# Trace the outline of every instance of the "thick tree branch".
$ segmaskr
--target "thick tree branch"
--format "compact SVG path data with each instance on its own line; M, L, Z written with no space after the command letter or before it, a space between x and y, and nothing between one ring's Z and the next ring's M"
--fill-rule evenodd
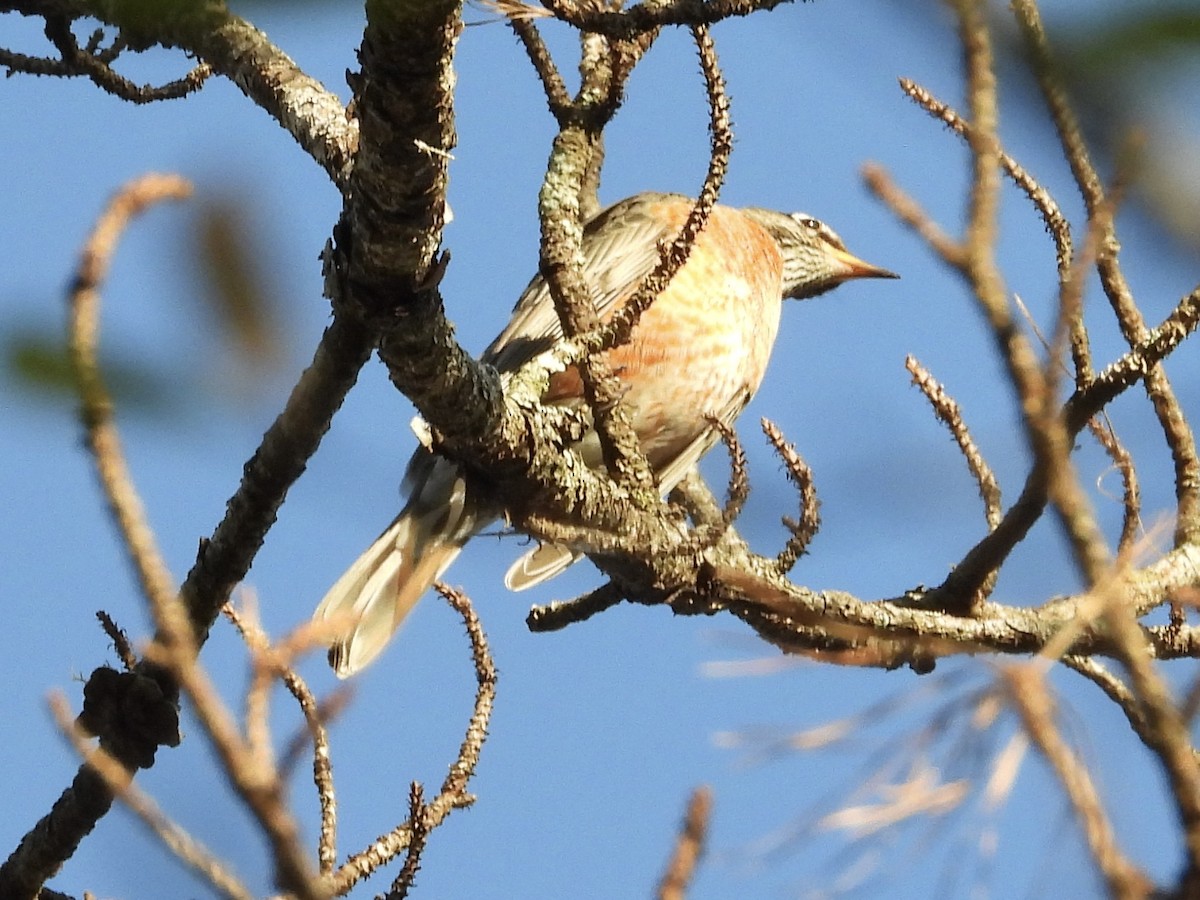
M204 23L204 27L182 29L171 35L170 42L196 55L210 65L215 72L228 78L254 103L272 116L327 173L339 189L346 191L358 143L358 121L352 118L340 100L320 83L303 72L292 59L249 22L224 10L220 21Z
M710 552L711 561L701 576L701 589L781 649L805 652L815 648L841 648L859 642L890 644L892 654L869 664L886 666L924 664L937 658L966 653L1030 654L1040 652L1066 628L1078 626L1088 594L1056 598L1036 608L983 603L971 619L925 608L919 593L886 601L867 602L841 591L813 591L790 584L775 573L773 561L756 557L719 559ZM1146 567L1129 573L1118 584L1122 602L1134 615L1160 604L1172 593L1200 585L1200 549L1185 545ZM1197 651L1196 634L1146 628L1149 652L1158 659L1189 657ZM1123 654L1104 630L1084 626L1062 652L1079 656L1096 655L1123 658ZM665 589L687 590L682 582L668 583ZM676 612L691 612L686 607L675 605Z
M311 363L293 389L281 414L263 436L263 440L244 468L241 484L227 503L226 514L209 539L202 540L195 563L180 589L200 644L237 583L244 578L293 482L302 474L359 373L370 352L371 332L348 317L339 317L325 330Z

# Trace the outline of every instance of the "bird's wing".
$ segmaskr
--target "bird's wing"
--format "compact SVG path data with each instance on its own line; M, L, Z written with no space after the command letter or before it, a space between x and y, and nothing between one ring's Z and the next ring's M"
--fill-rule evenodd
M659 242L674 238L672 215L662 215L662 204L684 204L683 213L685 217L691 201L679 195L640 194L612 205L586 224L582 244L585 279L591 288L593 301L599 318L604 319L622 303L659 262ZM539 274L530 283L517 302L509 324L484 352L482 359L503 372L511 372L551 346L563 334L545 280Z

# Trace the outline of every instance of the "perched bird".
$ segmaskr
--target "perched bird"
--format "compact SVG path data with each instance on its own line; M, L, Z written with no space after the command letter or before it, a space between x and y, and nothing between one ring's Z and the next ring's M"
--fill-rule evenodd
M641 317L628 342L603 354L625 390L622 399L663 494L668 493L719 438L707 416L732 424L761 384L779 324L782 300L814 297L850 279L897 277L852 255L832 229L805 214L716 206L681 269ZM313 617L349 623L330 649L330 662L340 677L351 676L374 659L430 584L439 578L469 538L503 513L494 500L476 495L455 464L420 446L411 458L405 479L409 499L400 515L329 590ZM694 202L680 195L642 193L609 206L586 225L582 246L585 275L601 320L619 309L659 260L659 245L676 237ZM561 328L545 282L538 275L520 296L509 324L481 356L505 376L561 339ZM567 548L545 543L531 550L508 571L505 584L512 590L525 589L561 572L577 557ZM570 368L552 377L543 403L582 405L582 387L577 370ZM603 465L594 432L576 447L590 466Z

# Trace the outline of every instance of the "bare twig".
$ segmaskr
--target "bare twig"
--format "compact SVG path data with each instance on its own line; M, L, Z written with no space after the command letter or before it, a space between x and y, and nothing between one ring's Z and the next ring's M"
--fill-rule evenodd
M963 420L958 404L946 392L944 388L920 363L913 355L906 357L906 367L913 378L913 382L929 400L935 415L950 431L961 452L978 487L984 503L985 517L990 529L995 529L1001 520L1001 492L994 473L980 451Z
M997 133L997 96L990 34L981 5L969 0L960 0L955 4L959 19L959 37L964 48L971 127L966 136L972 155L972 181L965 249L965 274L987 319L1011 381L1019 396L1028 438L1035 455L1035 465L1046 472L1052 498L1061 494L1062 505L1068 505L1071 484L1075 482L1070 476L1069 441L1053 407L1053 399L1030 344L1016 327L995 257L1001 147ZM1073 508L1063 514L1069 518Z
M1108 200L1058 76L1051 51L1035 0L1014 0L1013 9L1033 63L1033 68L1048 110L1055 124L1063 150L1087 207L1090 221L1101 220L1101 237L1097 260L1097 268L1103 288L1126 340L1132 347L1145 341L1147 335L1142 315L1133 298L1118 261L1119 244L1111 217L1103 212L1109 207ZM1171 452L1175 469L1177 510L1176 544L1200 539L1200 462L1194 437L1165 372L1157 365L1146 372L1145 387Z
M101 610L96 613L97 618L101 623L103 629L113 644L115 650L126 672L133 671L137 663L136 655L125 632L118 627L113 619L105 611Z
M961 270L965 263L965 252L961 244L944 232L915 199L901 189L882 165L867 162L862 168L861 173L867 188L904 223L923 239L926 243L942 260L955 269Z
M820 505L816 493L812 470L800 456L792 444L788 442L776 424L763 417L761 426L770 443L784 464L787 475L799 494L800 517L796 521L786 516L781 520L790 533L790 537L774 560L775 567L780 575L786 575L804 553L820 527Z
M1145 743L1148 739L1146 721L1137 699L1126 683L1113 673L1102 662L1090 657L1068 655L1061 658L1062 663L1096 685L1121 709L1135 734Z
M1151 331L1145 342L1130 350L1095 376L1085 388L1076 390L1063 407L1069 435L1074 436L1113 399L1146 375L1156 363L1177 348L1200 325L1200 287L1181 301L1161 325ZM978 542L963 558L937 592L945 592L946 599L937 598L937 604L949 602L977 590L987 576L1001 565L1007 555L1022 539L1043 512L1047 499L1047 488L1044 470L1036 467L1029 475L1018 499L1009 509L998 527Z
M482 627L468 598L463 594L439 582L435 587L462 617L470 640L478 687L473 711L458 755L436 797L424 805L420 823L415 827L428 832L439 826L453 809L469 806L475 801L466 789L478 763L480 751L485 740L495 695L496 671ZM413 821L406 821L374 841L364 850L350 857L333 875L329 882L334 894L339 896L347 892L355 884L411 846L416 837Z
M1068 402L1068 419L1074 431L1082 427L1084 422L1130 386L1144 380L1150 379L1158 364L1182 344L1200 325L1200 285L1178 303L1160 325L1148 331L1142 340L1096 375L1086 387L1077 391Z
M320 622L294 632L282 645L273 647L262 628L246 593L247 615L239 612L232 604L226 604L222 611L243 637L251 651L255 676L247 696L247 731L252 749L256 743L260 764L272 765L267 722L266 690L270 679L279 678L298 703L305 720L308 737L312 744L313 779L320 807L320 827L317 854L321 875L330 875L336 863L336 837L337 809L327 728L327 712L321 708L305 681L293 668L295 659L313 648L326 646L328 638ZM288 770L289 764L282 761L277 767L280 773Z
M588 619L621 602L625 596L613 583L607 583L587 594L570 601L557 601L548 605L532 607L525 622L530 630L536 632L546 632L559 630L568 626Z
M654 270L639 285L627 302L590 344L594 351L625 343L640 317L687 261L697 237L705 227L718 198L726 173L733 140L729 102L716 54L715 46L706 28L694 27L692 31L704 77L709 104L710 158L704 181L696 201L678 235L660 253L660 259Z
M1021 718L1025 731L1049 763L1065 790L1083 830L1089 848L1114 897L1135 898L1148 896L1152 886L1145 874L1129 861L1119 847L1114 831L1086 768L1066 744L1054 721L1053 701L1040 670L1031 665L1005 666L1000 672L1009 700Z
M118 37L107 52L90 45L87 49L79 47L71 28L70 19L65 16L50 15L46 19L45 34L62 55L61 67L51 74L62 76L85 76L104 91L132 103L139 104L182 98L198 90L213 72L207 63L200 63L183 77L159 86L137 85L111 68L111 63L125 47Z
M97 362L99 289L119 237L130 218L157 200L188 196L191 186L176 176L149 175L130 183L115 196L86 243L70 294L69 347L81 394L83 419L103 489L156 622L160 639L182 652L193 652L189 632L179 624L187 619L174 589L174 582L162 558L126 466L112 417L111 403ZM0 870L0 892L20 896L40 885L74 849L111 805L109 785L83 769L49 814L38 823ZM152 764L156 744L179 742L174 708L164 714L156 707L172 703L171 687L133 672L118 690L137 691L142 720L159 723L151 729L118 710L125 708L119 699L113 702L112 679L104 668L95 671L85 691L85 713L94 720L104 748L113 751L130 770ZM97 707L89 710L89 690Z
M1129 674L1130 684L1146 724L1145 731L1139 734L1158 758L1166 773L1184 835L1188 864L1182 880L1186 893L1200 888L1200 766L1193 748L1188 724L1171 695L1170 688L1154 664L1146 637L1120 592L1113 590L1105 592L1106 606L1105 623L1114 639L1119 656Z
M1087 421L1087 427L1109 456L1121 474L1123 486L1123 526L1117 549L1118 554L1128 551L1136 540L1140 526L1140 491L1136 470L1131 456L1120 441L1108 416L1102 412ZM1065 322L1072 333L1078 332L1086 337L1086 329L1082 323L1082 279L1078 276L1085 268L1082 260L1091 259L1095 244L1089 239L1079 264L1071 266L1060 283L1060 326ZM1055 364L1054 350L1023 303L1017 297L1017 302L1029 325L1046 350L1049 358L1047 366L1049 372ZM1076 384L1078 389L1086 390L1094 380L1094 374L1079 367L1078 355L1076 361ZM1073 438L1077 431L1078 416L1073 420L1068 412L1067 420L1068 432Z
M276 886L306 900L325 900L329 895L327 884L312 870L309 859L302 849L298 824L285 802L285 790L271 756L269 744L263 739L249 740L240 734L235 721L206 672L195 659L194 650L185 644L191 633L186 625L180 625L176 640L163 646L156 643L149 648L148 658L169 670L192 703L198 720L212 744L233 787L257 822L271 848ZM247 735L262 735L267 727L265 723L247 722ZM251 708L260 715L267 714L264 704Z
M732 526L740 514L750 493L750 483L746 453L733 427L716 417L708 417L709 423L720 435L729 455L730 463L730 474L725 505L722 511L722 533ZM713 540L720 538L717 534Z
M1140 483L1132 456L1117 436L1115 429L1105 414L1102 418L1089 419L1088 429L1103 448L1120 474L1123 488L1122 497L1123 516L1121 533L1117 545L1117 555L1130 553L1141 532L1141 504Z
M1013 181L1029 198L1042 217L1048 232L1056 243L1057 261L1060 277L1065 277L1072 255L1072 242L1070 225L1052 195L1033 178L1012 156L1001 150L999 158L1003 168ZM910 79L900 78L900 85L906 95L933 116L943 122L957 135L966 139L971 126L948 105L940 101L927 90Z
M693 791L688 803L686 814L677 837L673 852L658 886L657 897L661 900L684 900L697 866L704 853L708 827L712 806L712 791L706 787L700 787Z
M530 17L509 16L509 24L513 31L521 41L544 89L552 114L559 119L571 106L571 98L564 82L535 24Z
M421 857L427 842L429 830L422 786L415 781L410 785L409 806L409 818L411 838L407 848L404 862L389 891L385 896L385 900L405 900L414 883L416 875L420 867Z

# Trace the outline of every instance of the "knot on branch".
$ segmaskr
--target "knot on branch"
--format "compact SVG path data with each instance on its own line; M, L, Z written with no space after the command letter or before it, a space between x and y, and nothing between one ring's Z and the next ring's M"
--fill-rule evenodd
M77 725L89 734L98 737L105 749L122 762L140 768L148 768L153 765L155 753L159 746L177 746L181 740L179 729L179 712L172 691L165 690L163 684L150 675L139 672L121 672L108 667L99 667L93 671L84 688L83 710L77 718Z

